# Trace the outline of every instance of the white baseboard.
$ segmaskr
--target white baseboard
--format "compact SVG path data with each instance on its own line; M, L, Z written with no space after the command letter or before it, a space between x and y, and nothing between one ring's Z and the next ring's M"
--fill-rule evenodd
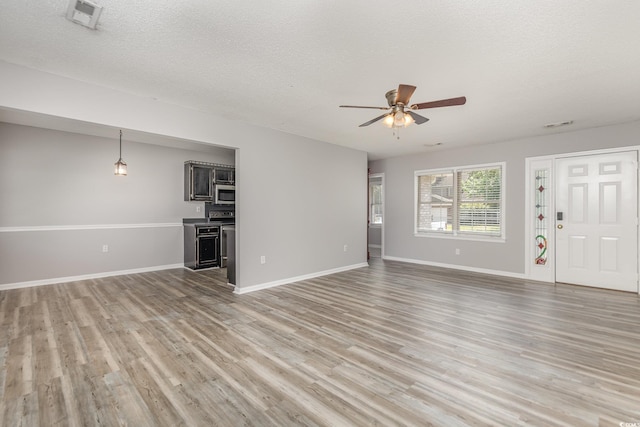
M334 269L327 270L309 274L260 284L240 288L237 285L234 290L234 294L243 294L256 291L261 290L310 279L346 271L359 268L368 267L368 263L364 262Z
M451 264L432 262L420 260L388 256L382 256L384 260L405 262L430 266L447 268L471 272L501 276L522 279L526 279L525 273L516 273L497 270L478 268Z
M141 268L127 270L104 272L84 275L64 277L23 282L4 284L0 284L0 291L5 290L23 288L69 282L100 278L123 275L129 274L133 274L172 269L179 268L183 268L184 264L173 264L169 265L165 265Z

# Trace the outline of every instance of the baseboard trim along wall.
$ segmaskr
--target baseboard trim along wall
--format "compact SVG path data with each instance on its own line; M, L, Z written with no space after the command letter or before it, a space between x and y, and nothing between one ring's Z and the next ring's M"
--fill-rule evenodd
M487 274L520 279L526 279L525 273L518 273L487 269L463 266L452 264L441 263L412 259L388 256L382 256L384 260L404 262L429 266L446 268L477 273Z
M355 264L347 266L299 276L250 286L240 288L236 286L234 290L234 294L244 294L256 291L270 288L310 279L346 271L359 268L368 267L369 263L363 262L364 263Z
M0 285L0 291L4 290L24 288L62 283L101 278L123 275L141 273L171 269L184 268L184 264L172 264L170 265L166 265L156 266L126 270L105 272L67 277L63 277L31 281L15 283L3 284Z

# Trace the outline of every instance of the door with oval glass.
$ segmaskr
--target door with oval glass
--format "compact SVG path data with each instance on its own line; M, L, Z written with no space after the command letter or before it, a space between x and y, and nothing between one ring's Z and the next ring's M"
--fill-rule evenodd
M556 159L557 182L556 196L556 281L625 291L638 292L638 250L637 151L630 151Z

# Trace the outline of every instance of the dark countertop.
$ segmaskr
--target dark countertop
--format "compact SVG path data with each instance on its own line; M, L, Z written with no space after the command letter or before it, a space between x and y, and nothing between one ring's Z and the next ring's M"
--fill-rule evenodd
M210 226L222 225L222 221L212 221L206 218L183 218L183 225L187 226L190 225L212 225Z
M230 225L229 221L211 220L204 218L183 218L183 226L193 226L200 225L211 226L215 226ZM231 225L235 225L232 222Z

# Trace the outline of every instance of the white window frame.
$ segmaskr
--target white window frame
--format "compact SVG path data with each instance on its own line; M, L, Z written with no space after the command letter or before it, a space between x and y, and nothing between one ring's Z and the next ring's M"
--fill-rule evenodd
M378 176L371 176L369 182L369 189L368 187L369 195L369 205L368 209L369 219L369 226L374 227L381 227L384 222L384 188L383 184L382 177ZM372 199L372 187L375 185L379 185L381 190L380 199L380 212L382 219L382 221L378 223L374 223L372 220L373 213L372 206L374 205Z
M494 242L506 242L506 162L496 162L493 163L459 166L448 168L444 168L420 170L414 171L414 210L414 237L446 238L464 240L474 240ZM480 233L459 232L456 228L458 221L458 187L457 176L458 172L480 169L489 169L492 168L501 168L500 221L501 226L499 235L484 235ZM454 222L453 230L430 230L418 231L419 196L418 194L419 188L419 177L423 175L435 175L437 174L453 174L453 192Z

